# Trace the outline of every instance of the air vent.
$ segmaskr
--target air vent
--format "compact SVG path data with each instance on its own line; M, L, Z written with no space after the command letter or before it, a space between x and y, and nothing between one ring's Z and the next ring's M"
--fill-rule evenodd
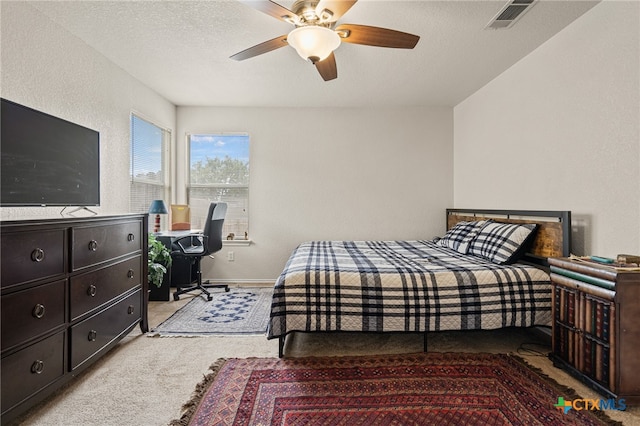
M494 18L489 23L484 29L505 29L510 27L528 10L533 6L536 0L513 0L506 4Z

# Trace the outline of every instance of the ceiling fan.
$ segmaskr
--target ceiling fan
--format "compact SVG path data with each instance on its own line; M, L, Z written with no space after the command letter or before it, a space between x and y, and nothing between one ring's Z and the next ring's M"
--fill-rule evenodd
M413 49L419 40L419 36L385 28L352 24L335 24L358 0L297 0L293 5L291 10L271 0L238 0L243 3L282 21L293 24L296 28L289 33L256 45L233 55L229 58L240 61L289 45L295 48L298 53L303 59L312 61L322 78L327 81L337 78L337 70L335 57L333 52L342 42L381 47Z

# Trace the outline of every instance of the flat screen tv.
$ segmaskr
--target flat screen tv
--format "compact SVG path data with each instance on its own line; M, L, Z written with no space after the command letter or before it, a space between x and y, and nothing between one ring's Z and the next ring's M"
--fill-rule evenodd
M24 106L5 99L1 99L0 124L0 206L100 206L100 179L99 132Z

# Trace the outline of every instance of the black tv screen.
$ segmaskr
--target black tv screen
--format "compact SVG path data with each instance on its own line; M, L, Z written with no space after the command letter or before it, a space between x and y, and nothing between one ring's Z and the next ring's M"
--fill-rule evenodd
M99 132L7 100L2 98L0 116L1 122L0 157L0 206L98 206L100 202Z

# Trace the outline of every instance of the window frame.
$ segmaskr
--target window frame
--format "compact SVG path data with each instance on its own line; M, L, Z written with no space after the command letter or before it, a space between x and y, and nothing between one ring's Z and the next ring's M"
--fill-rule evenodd
M250 206L250 182L251 176L250 169L251 159L250 154L251 148L251 138L249 132L189 132L185 134L186 144L186 180L185 184L187 204L191 205L191 193L192 189L210 189L214 190L219 189L246 189L246 198L245 202L246 208L246 230L249 236L245 239L243 235L236 235L236 239L232 240L223 239L223 245L250 245L252 241L251 237L249 216ZM218 136L222 137L239 136L243 136L247 138L249 158L249 176L246 184L224 184L220 183L204 184L199 183L195 184L191 184L191 168L192 136L209 136L213 137Z
M162 126L137 111L131 111L129 120L130 126L130 133L129 137L130 145L129 149L130 155L130 162L129 167L130 171L129 200L129 210L135 213L146 213L152 200L145 200L147 205L144 211L135 211L138 209L132 209L132 195L133 197L132 186L136 183L145 185L156 186L161 190L163 200L168 208L171 201L172 188L171 179L171 170L172 166L171 159L171 151L172 131L169 127ZM136 177L133 173L135 166L133 155L134 153L134 135L133 130L134 124L134 120L140 120L156 128L160 131L162 136L161 147L161 152L162 182L160 183L148 179ZM166 215L162 215L162 229L166 229L168 222Z

